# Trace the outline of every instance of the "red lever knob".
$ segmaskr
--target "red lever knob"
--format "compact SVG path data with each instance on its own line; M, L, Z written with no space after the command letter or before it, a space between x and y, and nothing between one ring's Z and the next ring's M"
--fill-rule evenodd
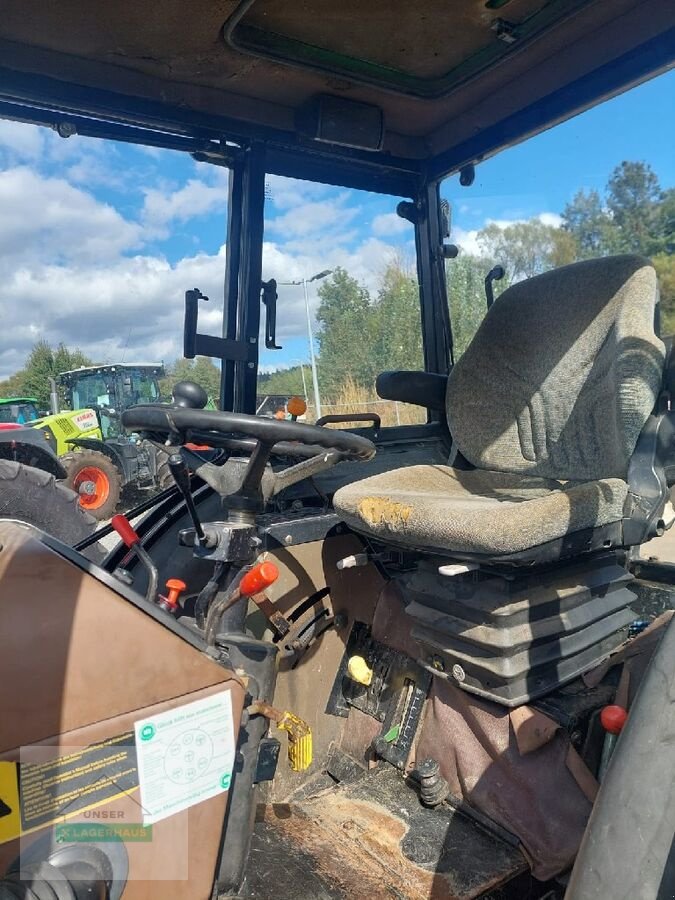
M617 705L608 705L601 710L600 717L601 723L604 729L611 734L618 735L623 728L627 720L628 715L626 710L622 707Z
M122 514L117 514L112 517L111 522L112 527L117 533L125 545L129 548L141 541L139 537L126 517Z
M167 580L166 585L169 592L167 597L165 599L168 605L171 606L172 610L178 606L178 600L181 593L186 590L186 583L179 579L173 578Z
M243 577L240 583L240 593L244 596L252 596L263 591L276 581L279 576L279 572L276 566L270 562L264 562L255 566L248 572Z

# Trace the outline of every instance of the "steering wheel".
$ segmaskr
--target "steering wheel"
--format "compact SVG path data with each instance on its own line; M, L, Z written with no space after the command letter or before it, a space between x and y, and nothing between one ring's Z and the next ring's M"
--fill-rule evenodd
M177 446L190 442L204 443L238 452L250 453L248 464L243 474L241 464L230 466L231 461L220 467L196 459L194 470L232 505L258 511L266 501L286 487L330 467L343 460L368 460L375 455L376 449L373 443L364 437L346 432L292 421L267 418L237 413L190 408L177 403L173 405L155 404L141 405L125 410L122 415L122 424L130 430L143 433L152 439L166 439L166 444ZM272 454L299 458L303 461L278 473L271 472L267 465Z
M367 460L375 456L375 446L366 438L346 432L290 421L229 412L186 408L175 405L149 404L132 407L122 413L122 424L133 431L174 438L170 443L181 444L194 441L234 450L252 451L261 446L279 454L306 458L315 456L325 450L336 451L342 459Z

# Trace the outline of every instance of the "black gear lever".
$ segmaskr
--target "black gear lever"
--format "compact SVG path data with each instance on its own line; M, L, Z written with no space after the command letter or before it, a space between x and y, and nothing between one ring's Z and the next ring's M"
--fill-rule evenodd
M208 401L208 396L205 390L193 381L179 381L173 388L172 394L173 394L174 405L184 408L204 409Z
M195 530L196 535L200 546L205 547L209 546L209 540L206 535L199 519L190 486L190 475L188 467L180 453L174 453L169 456L168 465L175 482L183 497Z

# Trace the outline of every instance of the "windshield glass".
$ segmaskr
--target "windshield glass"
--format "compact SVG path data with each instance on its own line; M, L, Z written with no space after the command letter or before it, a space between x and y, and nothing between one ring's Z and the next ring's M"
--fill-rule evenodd
M424 408L380 398L376 390L376 376L386 369L421 369L424 365L419 292L416 269L413 225L395 212L402 198L270 175L265 206L265 239L263 247L263 279L275 278L278 297L275 342L265 340L266 313L261 316L261 348L256 408L258 415L291 418L287 402L294 394L305 400L307 408L302 420L310 423L326 416L339 417L345 426L376 422L389 426L426 422L427 414Z
M113 387L110 379L100 374L90 374L81 376L72 382L72 398L71 402L73 410L87 407L104 406L110 406L112 401Z
M442 186L442 195L450 201L452 212L452 240L460 250L458 256L445 262L455 361L462 355L487 311L485 277L499 265L501 277L491 282L495 302L508 285L577 260L632 252L651 259L659 279L662 335L675 331L675 157L672 150L675 131L672 117L655 127L659 109L670 105L675 87L675 73L668 73L637 87L539 135L502 152L476 166L474 183L462 188L457 177L450 177Z
M38 411L34 404L30 402L18 402L20 403L0 404L0 423L14 423L23 424L27 422L33 421L39 417Z
M130 368L113 372L95 372L71 377L71 403L73 409L92 407L113 407L120 404L123 409L139 403L155 402L160 396L156 376L144 370Z

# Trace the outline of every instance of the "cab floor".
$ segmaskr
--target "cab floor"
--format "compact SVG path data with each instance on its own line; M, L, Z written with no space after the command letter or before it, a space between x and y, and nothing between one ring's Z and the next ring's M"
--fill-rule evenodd
M374 900L427 900L431 898L462 900L484 896L526 870L525 860L515 845L502 839L446 804L433 810L421 806L416 792L406 785L399 772L385 763L350 785L342 783L308 798L286 803L259 806L244 887L239 896L259 900L339 900L364 896Z

